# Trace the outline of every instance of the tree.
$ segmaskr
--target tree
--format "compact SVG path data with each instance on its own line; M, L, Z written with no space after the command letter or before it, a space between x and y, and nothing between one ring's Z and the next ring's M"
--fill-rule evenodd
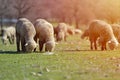
M17 19L18 19L25 16L29 11L32 7L32 3L29 3L32 1L28 0L13 0L15 1L13 7L14 8L17 10L17 15L16 13Z
M0 20L1 32L1 36L3 32L2 33L3 23L3 19L6 13L8 8L8 4L6 4L10 1L6 0L0 0Z

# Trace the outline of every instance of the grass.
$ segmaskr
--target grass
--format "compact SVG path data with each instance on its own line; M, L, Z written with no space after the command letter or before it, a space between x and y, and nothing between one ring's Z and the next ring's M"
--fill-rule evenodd
M1 41L0 42L0 80L119 80L120 78L120 49L118 49L113 51L107 50L109 51L90 51L89 48L89 41L87 40L81 40L79 35L74 35L76 36L69 36L67 42L61 42L57 44L53 55L47 55L43 53L45 52L39 53L40 52L32 53L16 53L16 45L3 45Z

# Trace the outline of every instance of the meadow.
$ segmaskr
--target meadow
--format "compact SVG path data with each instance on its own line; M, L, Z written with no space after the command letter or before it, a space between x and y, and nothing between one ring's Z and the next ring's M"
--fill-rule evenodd
M0 80L120 80L120 50L119 48L113 51L109 50L105 51L96 50L98 51L91 51L89 47L89 41L85 39L85 40L80 39L80 35L76 35L72 36L71 35L67 38L67 42L62 41L57 44L56 45L55 51L53 53L55 54L49 55L44 52L44 51L40 53L39 51L32 53L17 53L16 50L16 45L11 45L8 43L7 45L3 45L0 38Z

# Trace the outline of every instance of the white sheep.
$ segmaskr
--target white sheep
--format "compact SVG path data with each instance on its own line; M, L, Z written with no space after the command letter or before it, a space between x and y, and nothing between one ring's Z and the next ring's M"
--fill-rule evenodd
M101 50L106 50L106 45L107 41L108 43L109 48L113 50L114 48L118 46L118 42L115 37L112 29L111 25L105 22L106 21L98 20L93 20L89 25L89 37L91 48L92 50L93 48L93 42L94 44L94 48L97 49L97 46L96 41L98 38L99 36L99 40L101 44Z
M43 19L37 19L34 24L35 30L36 28L36 34L35 39L36 43L38 39L39 41L39 50L42 51L45 44L45 51L50 52L54 51L55 45L54 32L53 25L47 21Z
M21 47L23 52L30 52L34 51L34 50L37 46L36 42L34 41L34 37L36 33L35 29L33 25L28 19L24 18L20 18L16 24L16 37L17 51L20 52L20 41L21 43Z
M3 44L7 44L8 39L10 43L10 44L14 44L15 38L15 34L16 32L15 27L11 26L7 27L2 29L2 40Z

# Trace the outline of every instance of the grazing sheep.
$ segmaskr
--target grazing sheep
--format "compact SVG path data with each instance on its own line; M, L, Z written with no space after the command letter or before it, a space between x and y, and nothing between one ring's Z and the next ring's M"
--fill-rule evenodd
M57 42L58 41L63 41L61 40L66 41L67 33L67 25L64 23L59 23L57 27L54 28L54 30Z
M30 52L34 51L34 50L37 46L36 42L34 41L34 37L36 33L35 29L33 25L28 19L24 18L20 18L16 24L16 38L17 50L19 53L20 49L20 41L21 43L21 47L23 52Z
M14 44L15 39L15 35L16 31L15 32L15 27L11 26L10 27L4 28L3 28L2 32L3 32L2 36L2 40L3 44L7 44L8 39L10 43L10 44Z
M45 51L50 52L54 51L55 45L54 34L54 30L52 24L51 24L45 20L43 19L37 19L34 25L36 26L34 26L36 30L35 42L36 40L36 43L38 38L39 40L39 50L42 51L43 49L44 44L45 46Z
M84 39L85 37L89 37L89 29L87 29L82 33L81 38Z
M99 36L99 40L101 44L101 50L106 50L106 44L108 41L108 45L110 49L114 49L117 45L118 47L118 42L115 37L111 26L107 23L101 20L94 20L90 23L89 28L89 37L91 48L92 50L93 48L93 42L94 44L94 48L97 49L97 46L96 41Z

